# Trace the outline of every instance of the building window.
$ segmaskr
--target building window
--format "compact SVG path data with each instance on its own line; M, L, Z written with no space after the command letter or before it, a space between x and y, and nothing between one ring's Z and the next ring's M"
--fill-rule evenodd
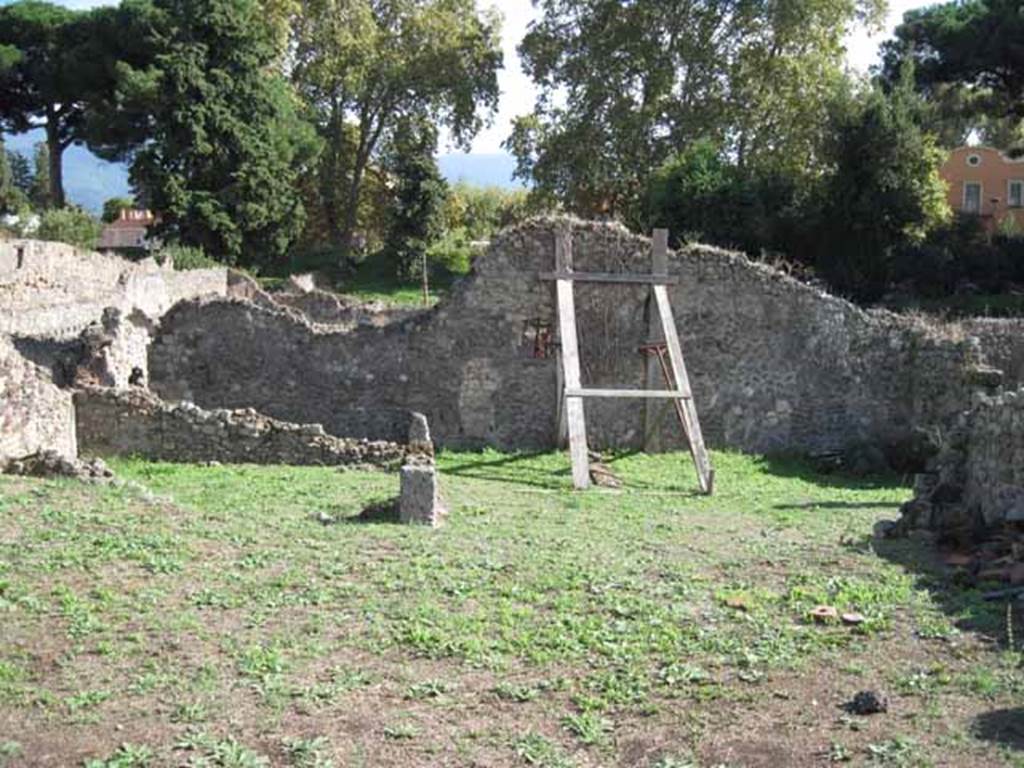
M1024 207L1024 180L1010 180L1008 186L1008 194L1007 198L1009 207L1016 208Z
M964 192L963 211L966 213L977 214L981 214L981 206L982 184L969 182L964 184Z
M976 154L972 154L967 156L967 164L972 167L980 166L981 162L981 157Z

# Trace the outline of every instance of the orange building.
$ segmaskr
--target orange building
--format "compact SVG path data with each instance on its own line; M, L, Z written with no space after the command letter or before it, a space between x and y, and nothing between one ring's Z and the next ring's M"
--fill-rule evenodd
M942 177L948 184L948 202L954 212L980 215L989 231L994 230L1009 216L1020 231L1024 231L1024 161L1010 159L994 148L964 146L953 150L940 171Z

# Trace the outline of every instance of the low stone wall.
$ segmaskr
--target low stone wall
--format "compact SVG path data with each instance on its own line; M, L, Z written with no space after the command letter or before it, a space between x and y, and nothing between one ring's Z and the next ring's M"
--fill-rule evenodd
M291 424L266 417L251 409L207 411L186 403L171 406L143 389L120 390L88 387L75 393L74 399L79 447L82 454L93 456L137 456L150 460L184 462L207 462L306 465L372 465L394 467L410 453L408 446L394 442L339 438L327 434L320 424Z
M1007 522L1024 523L1024 388L992 397L977 395L971 409L960 415L953 429L943 436L943 451L932 461L928 472L918 475L915 484L915 498L903 506L900 525L904 530L925 529L960 538L976 538L979 534Z
M49 449L71 459L77 455L74 411L71 393L56 386L49 372L21 355L10 339L0 335L0 467L12 460Z

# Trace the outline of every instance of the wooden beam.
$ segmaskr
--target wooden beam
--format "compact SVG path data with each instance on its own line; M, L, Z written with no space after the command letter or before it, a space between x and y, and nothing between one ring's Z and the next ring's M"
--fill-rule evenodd
M703 439L693 399L687 371L683 359L681 347L666 288L662 285L655 285L653 289L657 306L666 340L673 376L677 387L685 396L679 400L682 405L690 451L696 467L699 482L702 492L709 494L713 491L713 472Z
M555 271L539 273L539 278L544 281L563 280L577 282L588 282L634 284L659 284L670 285L679 283L678 277L665 275L645 274L607 273Z
M568 432L574 488L582 490L590 486L588 454L583 399L578 396L568 396L569 391L581 389L581 379L573 284L569 279L557 279L556 284L563 377L566 392L563 410ZM565 274L571 271L573 262L571 228L565 227L556 232L555 245L555 266L559 274Z
M661 432L667 412L667 404L655 399L650 399L644 403L644 450L651 454L662 449ZM656 229L653 234L652 251L652 275L668 276L668 229ZM657 356L649 354L646 358L645 387L651 391L665 385L672 387L672 382L665 382L661 362ZM663 341L659 318L652 293L645 306L645 310L648 329L648 339L656 343Z
M691 396L680 391L670 390L662 390L595 388L566 389L566 397L593 398L612 398L668 400L689 398Z

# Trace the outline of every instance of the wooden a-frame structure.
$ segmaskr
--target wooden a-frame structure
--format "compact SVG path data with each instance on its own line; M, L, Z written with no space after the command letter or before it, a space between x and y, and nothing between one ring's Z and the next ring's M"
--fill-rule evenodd
M541 280L554 280L557 308L560 345L558 426L560 441L567 433L572 464L573 483L578 490L590 486L590 471L583 401L588 398L634 398L647 400L649 421L656 401L673 400L696 468L700 490L707 495L713 492L714 473L704 443L666 286L679 282L668 274L668 230L654 230L651 274L574 272L571 228L566 227L556 231L555 250L555 271L540 274ZM667 389L661 390L650 388L657 378L657 363L648 359L647 389L628 389L584 388L581 383L580 364L574 293L574 282L587 282L611 284L650 284L655 311L648 324L651 334L661 333L661 339L645 345L645 349L656 349L664 370Z

